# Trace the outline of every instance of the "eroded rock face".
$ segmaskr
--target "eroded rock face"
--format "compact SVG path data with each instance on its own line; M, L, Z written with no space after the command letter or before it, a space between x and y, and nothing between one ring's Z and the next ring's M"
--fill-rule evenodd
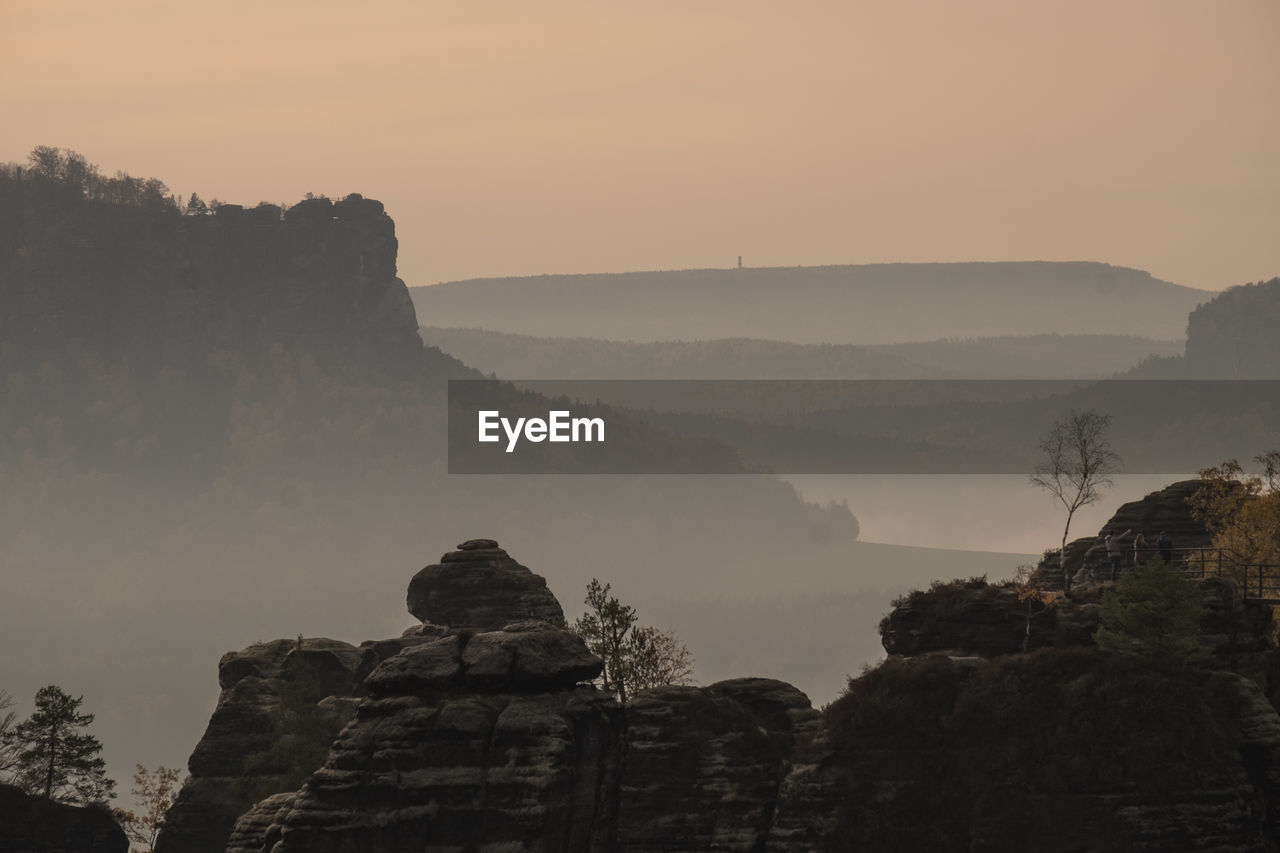
M409 648L383 662L365 681L366 689L374 696L415 694L425 690L516 690L538 692L572 688L599 675L603 667L602 662L588 651L583 640L578 636L543 623L518 623L502 631L474 634L458 633Z
M278 832L272 835L271 830L279 825L293 806L297 795L293 792L272 795L256 804L237 820L230 835L226 848L226 853L259 853L264 849L269 851L279 839Z
M366 700L352 724L336 739L326 765L313 775L282 822L274 830L281 840L275 852L392 853L428 850L611 850L612 810L620 759L620 706L589 687L538 694L428 692Z
M740 679L714 684L706 688L670 686L642 692L626 707L627 749L620 790L616 850L625 851L684 850L759 850L769 830L780 786L796 741L809 738L819 718L806 696L791 685L768 679Z
M524 619L490 631L423 623L395 638L352 647L327 641L271 643L225 657L222 666L223 700L191 764L195 778L173 814L174 839L199 824L219 826L228 853L314 853L690 851L1028 851L1212 849L1226 853L1273 850L1280 836L1280 718L1267 698L1280 681L1280 661L1268 641L1270 613L1241 603L1217 582L1203 582L1205 667L1174 666L1100 651L1090 640L1097 621L1096 591L1034 607L1029 640L1026 605L1012 588L973 580L941 584L903 599L881 625L891 660L851 682L849 693L819 714L795 687L768 679L736 679L702 687L664 687L635 694L625 707L587 683L602 667L579 638L541 619ZM288 684L312 685L306 701L346 726L306 738L277 721L289 718ZM526 573L490 540L472 540L433 568L515 569ZM443 584L471 623L500 618L511 604L488 600L458 572ZM311 771L287 776L272 760L311 747ZM218 788L234 790L238 772L258 784L221 801ZM171 842L171 850L215 850ZM546 589L523 578L518 590Z
M224 656L219 664L219 682L223 690L205 733L188 760L190 776L169 813L156 847L157 853L222 853L237 818L265 796L295 789L324 759L331 741L354 712L362 675L375 665L370 652L339 641L321 638L264 642Z
M0 850L9 853L128 853L129 843L125 833L106 809L73 806L26 794L17 787L0 784Z
M407 649L383 662L365 681L370 696L335 742L323 767L311 776L286 815L262 835L262 850L273 836L281 838L276 852L339 853L471 849L612 851L624 727L621 707L607 694L577 684L598 675L603 665L576 635L537 622L514 624L504 631L454 634Z
M1102 540L1107 532L1122 533L1128 529L1133 532L1122 541L1126 565L1132 562L1134 537L1141 533L1145 540L1144 560L1158 558L1156 541L1163 530L1169 534L1176 549L1197 549L1211 547L1211 538L1204 525L1192 516L1188 500L1202 484L1199 479L1175 482L1138 500L1121 505L1096 536L1074 540L1067 545L1066 571L1072 578L1072 588L1087 589L1110 579L1110 562ZM1062 589L1061 574L1056 553L1041 563L1038 569L1046 588ZM1186 552L1177 552L1178 559L1183 559Z
M249 209L228 203L214 216L179 216L177 212L125 206L72 205L46 212L39 207L18 212L43 223L45 238L32 243L33 258L7 254L0 246L0 278L7 279L6 310L0 318L0 340L17 340L38 359L54 348L51 342L70 341L110 363L127 362L139 370L191 370L193 379L210 353L224 351L255 358L279 346L324 365L367 368L376 376L411 377L423 358L414 309L405 284L396 276L397 242L394 224L379 202L354 195L335 204L326 199L303 200L283 213L275 204Z
M407 604L410 613L424 622L483 631L494 631L513 623L530 620L562 623L564 615L559 603L547 587L545 580L514 560L492 539L476 539L462 543L457 550L444 555L439 563L427 566L415 575L409 585Z
M375 691L335 742L327 762L309 780L286 810L277 799L259 804L238 825L259 834L259 845L236 846L233 853L394 853L427 850L577 851L760 850L768 833L779 787L789 768L788 755L817 728L818 716L805 695L786 683L765 679L738 679L705 687L667 687L640 693L626 709L592 687L547 687L542 693L468 687L456 678L412 683L382 671L402 669L392 659L369 678ZM275 822L264 827L263 817L272 814Z

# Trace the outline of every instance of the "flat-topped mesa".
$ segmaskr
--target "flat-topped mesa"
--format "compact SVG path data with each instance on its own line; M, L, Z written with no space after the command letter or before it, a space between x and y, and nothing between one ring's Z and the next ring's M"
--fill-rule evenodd
M513 623L535 620L556 624L564 623L564 615L560 604L547 587L545 579L514 560L493 539L472 539L460 544L457 550L445 554L439 563L425 567L412 578L408 587L407 606L410 613L423 622L478 631L496 631Z

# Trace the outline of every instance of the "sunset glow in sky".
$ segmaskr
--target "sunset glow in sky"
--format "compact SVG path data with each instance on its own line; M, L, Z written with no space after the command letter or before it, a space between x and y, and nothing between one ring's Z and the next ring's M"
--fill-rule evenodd
M779 3L750 0L612 2L383 2L364 6L320 0L210 3L0 1L0 161L21 161L36 144L73 148L103 169L162 178L175 192L247 204L295 201L307 192L379 197L398 224L401 275L410 286L475 276L732 266L740 253L751 266L954 260L1094 260L1141 268L1177 283L1213 289L1280 275L1280 4L1274 0L1094 0Z

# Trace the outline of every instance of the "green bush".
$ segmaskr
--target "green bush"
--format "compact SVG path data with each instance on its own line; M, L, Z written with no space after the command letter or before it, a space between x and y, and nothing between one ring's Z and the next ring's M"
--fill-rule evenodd
M1175 658L1191 658L1201 652L1198 638L1203 606L1198 586L1178 572L1153 561L1133 568L1121 576L1114 589L1104 593L1099 613L1100 627L1093 637L1102 650Z

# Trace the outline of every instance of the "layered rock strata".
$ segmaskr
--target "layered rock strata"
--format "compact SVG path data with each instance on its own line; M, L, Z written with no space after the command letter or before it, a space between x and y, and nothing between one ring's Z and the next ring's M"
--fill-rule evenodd
M768 679L737 679L700 687L664 687L637 693L625 707L590 684L602 666L579 638L544 620L521 619L495 629L421 624L399 638L353 647L328 641L281 641L224 658L224 699L197 754L222 754L226 768L258 766L288 734L267 728L273 696L302 679L316 708L345 709L346 723L336 735L315 737L310 770L290 778L257 774L257 804L239 799L238 821L217 817L228 853L302 853L696 851L1066 851L1273 851L1280 840L1280 717L1268 699L1280 667L1270 643L1270 611L1238 602L1219 582L1202 583L1204 666L1190 666L1105 653L1090 642L1097 618L1096 593L1033 606L1029 638L1026 607L1013 589L974 580L945 584L902 598L881 625L889 661L851 681L847 693L819 714L795 687ZM463 571L419 572L411 598L431 602L427 617L444 619L441 602L459 601L463 621L474 626L529 603L486 602ZM524 593L542 589L491 540L472 540L431 570L472 564L477 573L504 570ZM166 834L184 827L180 811ZM193 781L204 802L218 802ZM233 711L245 725L233 733ZM188 809L200 800L182 792Z

